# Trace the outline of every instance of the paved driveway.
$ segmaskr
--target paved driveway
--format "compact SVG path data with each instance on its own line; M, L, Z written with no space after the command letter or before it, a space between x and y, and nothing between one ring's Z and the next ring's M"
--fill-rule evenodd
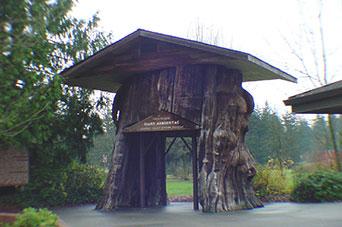
M94 210L94 205L89 205L77 207L59 209L55 210L61 218L70 227L122 227L126 226L143 227L171 226L182 227L212 226L216 227L225 226L241 226L246 227L251 226L255 227L260 226L301 226L299 227L308 226L312 227L319 226L337 226L342 227L342 203L301 204L291 203L274 203L266 204L264 208L226 213L210 214L200 212L202 211L193 212L191 203L173 203L165 208L141 209L129 209L110 212L101 212Z

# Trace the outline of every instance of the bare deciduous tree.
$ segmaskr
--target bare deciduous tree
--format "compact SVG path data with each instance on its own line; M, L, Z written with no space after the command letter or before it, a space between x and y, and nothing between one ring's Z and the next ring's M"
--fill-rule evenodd
M188 32L187 36L191 39L193 39L197 41L202 42L209 44L215 45L219 45L223 38L221 33L220 30L213 25L208 25L202 22L198 19L197 19L195 23L191 27Z
M325 4L328 4L332 2L324 2L321 0L317 0L316 2L300 1L298 3L301 16L301 21L299 32L294 40L290 40L283 35L283 39L290 51L297 61L298 65L295 70L301 75L301 79L305 79L310 81L313 87L322 86L334 81L339 72L338 69L333 66L331 57L334 52L338 51L338 49L331 50L331 49L327 47L326 34L326 29L325 31L326 24L324 20L325 13ZM337 153L338 149L336 135L336 130L334 127L332 120L332 115L328 114L328 125L331 136L334 152L335 153L337 170L341 171L341 164ZM316 11L314 15L311 15L309 22L307 20L306 15L308 4L314 8L316 7ZM340 28L336 28L337 31Z

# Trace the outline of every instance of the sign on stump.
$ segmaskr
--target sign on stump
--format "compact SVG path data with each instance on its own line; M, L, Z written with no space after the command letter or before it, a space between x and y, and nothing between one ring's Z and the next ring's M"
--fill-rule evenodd
M199 129L199 126L195 123L179 116L179 115L164 111L160 111L156 113L155 113L139 122L136 123L124 129L125 134L126 133L141 132L150 132L181 131L194 131Z

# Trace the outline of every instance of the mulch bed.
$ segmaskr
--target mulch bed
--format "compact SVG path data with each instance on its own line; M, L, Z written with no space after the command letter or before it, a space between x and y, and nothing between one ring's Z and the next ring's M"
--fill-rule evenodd
M289 202L291 201L291 197L292 196L284 194L286 195L269 195L262 197L258 198L263 202L265 203L274 202ZM172 196L168 198L169 202L191 202L193 201L192 196Z
M291 196L289 195L283 194L285 195L269 195L262 197L258 198L263 202L265 203L274 202L290 202L291 200Z
M192 202L193 200L192 195L188 196L170 196L168 199L169 202Z
M0 202L0 213L18 213L22 211L22 208L19 206L13 205L1 204Z
M6 223L11 223L15 221L16 219L16 214L12 213L1 213L0 211L0 225L1 223L1 222Z

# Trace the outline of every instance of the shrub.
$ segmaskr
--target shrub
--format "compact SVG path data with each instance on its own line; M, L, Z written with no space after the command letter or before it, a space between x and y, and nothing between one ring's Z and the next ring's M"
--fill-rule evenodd
M69 172L65 187L65 190L67 194L67 198L66 200L67 204L75 204L96 202L100 198L104 184L106 174L105 170L93 166L87 165L83 165L74 163L69 170Z
M65 168L46 168L42 167L40 168L36 168L31 172L29 184L21 191L18 193L17 198L18 202L22 207L26 207L31 206L36 207L55 206L64 205L67 197L67 194L65 190L65 185L68 177L67 172Z
M28 185L21 191L14 195L15 199L14 203L18 204L23 207L33 206L34 207L45 207L60 206L68 204L72 205L77 204L88 203L97 201L100 197L103 189L106 172L102 169L92 166L83 164L73 163L67 167L61 168L46 168L40 167L31 172L30 181ZM7 202L10 198L1 197L0 201Z
M312 173L316 171L330 171L334 169L330 166L323 165L320 163L309 162L305 162L298 165L294 168L295 172L300 173Z
M27 208L23 210L23 212L19 215L18 215L15 222L11 224L7 224L7 226L12 227L57 227L58 219L57 215L46 209L41 209L37 210L33 208Z
M318 170L312 173L303 173L296 176L295 186L294 190L292 194L292 200L300 202L314 202L335 201L342 200L342 173L338 172Z
M291 194L293 187L293 181L292 170L286 169L282 169L278 166L272 166L274 167L266 166L257 166L257 173L253 181L253 185L256 192L256 196L263 197L270 195L284 195Z

